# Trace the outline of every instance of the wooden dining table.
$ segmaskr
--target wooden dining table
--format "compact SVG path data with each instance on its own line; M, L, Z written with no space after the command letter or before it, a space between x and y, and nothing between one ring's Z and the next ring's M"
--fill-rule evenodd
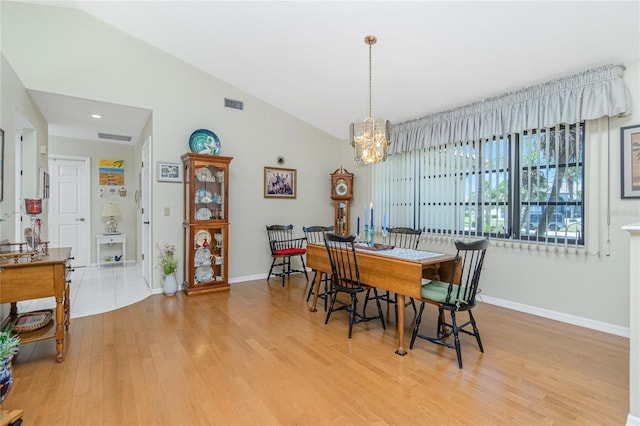
M405 296L421 299L421 287L423 278L435 280L449 280L454 266L455 255L404 249L398 250L377 250L373 248L356 248L356 258L361 282L370 286L396 293L397 297L397 307L405 306ZM321 244L307 244L306 262L308 267L315 271L317 283L321 272L331 275L331 267L326 247ZM402 356L406 355L404 340L405 309L398 309L397 324L398 346L395 353ZM320 285L315 285L313 303L309 310L315 313Z

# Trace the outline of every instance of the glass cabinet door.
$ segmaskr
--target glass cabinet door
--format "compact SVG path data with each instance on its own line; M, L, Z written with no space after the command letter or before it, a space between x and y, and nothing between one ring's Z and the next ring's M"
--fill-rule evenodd
M196 221L219 220L225 220L225 169L217 167L214 165L198 165L194 170L194 208L192 220Z

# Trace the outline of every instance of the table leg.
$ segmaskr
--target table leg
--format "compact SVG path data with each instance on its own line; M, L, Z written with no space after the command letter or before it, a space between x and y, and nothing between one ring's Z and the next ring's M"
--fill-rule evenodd
M396 294L397 307L398 315L397 314L398 342L398 347L395 353L400 356L404 356L408 353L404 347L404 333L405 311L405 296L402 294Z
M56 331L55 333L56 337L56 341L57 363L63 363L64 339L65 335L64 322L64 314L63 299L63 295L59 296L56 296Z
M319 294L320 283L319 279L321 278L321 275L319 271L315 271L315 275L313 281L315 284L314 291L314 295L312 303L312 305L309 310L312 312L316 312L317 310L316 306Z

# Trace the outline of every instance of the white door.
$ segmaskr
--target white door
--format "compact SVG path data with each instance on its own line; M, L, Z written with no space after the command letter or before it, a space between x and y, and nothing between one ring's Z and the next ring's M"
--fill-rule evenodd
M49 161L50 187L50 194L48 234L52 247L72 247L73 267L86 266L90 264L91 243L90 226L89 157L63 156L50 156Z
M142 156L140 204L141 210L141 236L142 242L141 246L142 252L142 265L141 263L142 277L150 288L152 288L151 275L152 262L151 237L151 231L150 227L151 217L151 172L150 153L151 137L142 145Z

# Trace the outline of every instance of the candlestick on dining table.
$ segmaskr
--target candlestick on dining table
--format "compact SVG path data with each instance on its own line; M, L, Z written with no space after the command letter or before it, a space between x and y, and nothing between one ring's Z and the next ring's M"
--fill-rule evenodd
M367 213L367 209L365 205L364 209L363 222L366 227L368 224L367 220L368 216Z
M359 235L360 235L360 218L358 215L357 220L356 234Z
M372 203L370 203L370 225L373 229L374 227L374 212Z
M383 215L383 219L382 230L385 231L386 231L386 227L387 219L386 212L384 212Z

